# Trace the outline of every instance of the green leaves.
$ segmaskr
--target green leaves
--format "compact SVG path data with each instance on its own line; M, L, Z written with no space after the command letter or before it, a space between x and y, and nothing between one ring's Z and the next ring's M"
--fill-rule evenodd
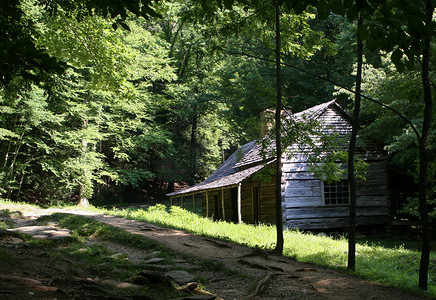
M113 31L111 22L97 16L82 15L78 20L67 13L59 12L51 16L32 6L24 7L29 19L38 20L38 33L34 42L46 49L45 54L50 58L69 62L69 68L55 79L55 84L48 95L35 86L29 85L27 91L23 85L24 79L15 78L12 83L16 84L0 94L1 111L0 126L0 155L7 158L4 168L0 169L0 176L3 185L8 187L7 193L17 199L21 197L29 199L36 194L40 202L56 200L68 201L78 194L82 197L91 198L98 186L100 191L116 184L123 186L137 186L157 175L150 162L165 157L172 148L166 129L156 125L154 119L155 107L152 103L163 97L149 88L157 82L171 82L176 78L167 55L166 43L148 31L142 29L143 23L128 21L130 31Z
M65 63L48 54L44 47L39 47L36 42L37 36L37 29L34 22L26 16L27 12L22 11L22 7L26 6L30 1L33 4L38 4L53 16L64 14L70 16L74 16L76 20L83 20L85 17L95 15L106 17L111 17L114 21L114 28L120 26L128 30L128 27L125 22L129 12L146 18L150 16L157 17L158 15L153 8L153 1L149 0L136 1L118 0L102 0L98 1L86 0L51 0L37 1L14 0L10 1L2 1L0 5L0 51L2 58L0 62L0 87L7 86L15 76L19 76L37 84L42 84L47 85L52 77L60 74L65 71L66 67Z

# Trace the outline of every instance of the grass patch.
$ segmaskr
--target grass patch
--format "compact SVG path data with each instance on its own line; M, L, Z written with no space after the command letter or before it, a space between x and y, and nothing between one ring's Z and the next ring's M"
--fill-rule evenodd
M276 241L276 230L274 226L266 225L257 226L246 224L236 224L204 218L175 206L168 208L159 204L146 210L134 209L105 211L109 214L130 219L149 222L168 227L182 229L197 234L225 240L248 246L264 249L273 249ZM357 256L356 261L356 274L361 277L394 287L408 290L422 294L423 292L418 289L418 274L420 253L415 250L406 248L400 244L388 243L387 247L383 245L383 240L376 242L361 242L356 245ZM335 239L292 230L284 230L284 255L294 258L299 261L344 270L346 269L348 244L345 238ZM431 251L431 264L429 272L429 288L426 296L436 297L436 252Z
M57 222L60 227L66 228L72 230L74 238L76 237L83 242L86 238L90 237L101 240L110 241L121 244L138 248L144 248L157 250L160 249L160 245L152 241L145 239L140 236L131 234L123 230L100 222L92 219L80 216L61 213L56 213L41 218L37 221L45 223L48 222Z
M128 260L126 254L113 251L105 247L104 243L89 243L88 240L103 241L110 242L145 250L144 255L148 252L160 250L159 256L165 259L165 261L170 261L172 254L168 251L162 251L162 246L157 243L146 239L140 236L129 233L123 230L86 217L61 213L57 213L37 219L41 223L56 222L59 227L70 229L78 242L70 244L52 251L52 255L61 259L63 255L69 257L76 263L75 269L90 269L99 276L113 276L115 271L117 280L134 283L138 273L144 269L143 264L136 264ZM157 286L147 283L140 284L144 286L139 293L158 299L171 299L185 296L185 293L168 286ZM157 268L153 271L160 272L164 271L162 269ZM136 296L140 291L132 291Z
M0 210L0 229L5 229L12 228L14 224L12 220L12 218L22 217L22 213L19 211L13 211L13 212L8 209L4 209Z
M17 260L14 255L9 252L8 250L2 247L0 247L0 264L7 265L15 265L17 262Z

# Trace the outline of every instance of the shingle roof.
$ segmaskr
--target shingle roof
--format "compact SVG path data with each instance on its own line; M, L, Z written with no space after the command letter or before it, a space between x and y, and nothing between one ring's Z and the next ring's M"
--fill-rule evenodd
M305 120L315 120L323 114L328 108L334 107L341 111L347 118L351 117L333 100L328 102L320 104L295 114L289 115L285 118L294 118L295 121L301 122ZM270 153L273 151L268 151L262 150L262 145L258 142L241 160L236 163L235 167L242 167L251 165L256 164L262 162L265 158L261 153ZM272 140L268 142L268 149L275 149L275 142L276 141ZM271 157L267 157L267 159L271 159Z
M252 149L256 146L257 141L253 141L242 146L235 152L214 172L204 181L201 183L181 190L173 193L167 194L167 196L173 196L191 193L199 192L205 190L218 188L230 186L239 184L241 182L264 167L263 164L240 170L235 166L238 160L243 157Z
M296 113L292 115L296 120L300 121L304 119L317 119L321 114L325 112L325 110L332 106L335 106L339 108L345 113L345 112L334 100L328 102L317 105L305 110L298 113Z

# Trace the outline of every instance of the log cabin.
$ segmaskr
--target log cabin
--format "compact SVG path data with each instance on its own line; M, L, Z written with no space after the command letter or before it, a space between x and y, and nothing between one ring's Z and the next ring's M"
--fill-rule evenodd
M259 176L263 170L274 167L275 157L263 155L260 141L252 141L242 146L234 153L214 172L204 181L196 185L168 194L172 202L177 197L197 199L201 199L204 216L236 223L266 223L275 224L275 178L269 175L269 180L265 180L264 176ZM330 182L316 176L311 170L306 148L293 145L285 150L282 156L281 201L283 216L282 221L285 227L309 230L344 229L348 227L349 202L348 182L345 174L341 180ZM358 137L359 142L358 154L367 164L365 175L366 180L358 181L357 194L356 225L388 225L390 221L390 207L387 189L387 160L383 148L362 137ZM335 133L338 138L346 138L351 131L351 117L334 100L292 115L295 120L315 120L326 134Z

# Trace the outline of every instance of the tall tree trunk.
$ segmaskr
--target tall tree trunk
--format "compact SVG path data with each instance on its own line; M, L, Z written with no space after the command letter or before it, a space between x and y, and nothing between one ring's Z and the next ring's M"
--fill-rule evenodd
M15 184L15 179L17 174L14 175L14 170L16 161L18 156L20 152L21 147L23 143L24 132L22 132L20 136L19 140L18 140L13 153L14 155L11 162L9 166L9 170L7 172L5 177L7 181L14 182ZM10 187L8 190L7 196L6 197L7 199L11 199L13 191L14 190Z
M355 241L356 208L357 189L357 185L354 165L357 136L360 124L359 115L360 115L361 97L362 67L363 63L363 44L359 33L359 29L362 24L361 12L358 19L357 42L357 63L356 86L356 92L353 113L351 138L350 139L348 157L348 172L349 194L349 221L348 244L348 263L347 268L354 271L355 269L355 252L356 248ZM361 8L361 4L359 0L357 4L359 12Z
M81 141L82 145L82 151L81 156L82 156L83 172L83 178L82 182L79 182L79 201L78 206L82 206L87 207L89 206L89 201L86 194L89 187L87 187L88 177L89 176L88 169L88 162L86 156L86 155L88 151L88 143L87 141L84 137ZM82 125L83 130L87 128L88 126L88 119L84 119ZM89 95L85 95L85 96L83 100L83 104L88 104L88 99Z
M427 202L427 188L428 166L429 161L428 152L428 143L431 126L432 112L432 105L431 84L429 71L430 59L430 51L431 37L427 36L424 41L423 57L422 62L422 78L424 97L424 117L421 138L419 141L419 154L420 158L419 163L419 210L421 221L422 245L419 274L419 287L422 289L427 290L428 286L428 276L430 247L429 220ZM434 5L432 0L426 0L426 25L430 26L434 9Z
M281 255L283 252L284 241L283 234L282 208L281 185L282 172L281 157L282 152L281 145L281 122L282 100L281 66L281 56L280 52L281 48L280 21L280 6L278 0L274 0L275 10L276 14L275 19L275 28L276 34L275 38L276 42L276 74L277 94L277 98L275 118L276 147L276 154L277 158L276 163L275 189L276 207L276 219L277 241L274 251L275 252Z

